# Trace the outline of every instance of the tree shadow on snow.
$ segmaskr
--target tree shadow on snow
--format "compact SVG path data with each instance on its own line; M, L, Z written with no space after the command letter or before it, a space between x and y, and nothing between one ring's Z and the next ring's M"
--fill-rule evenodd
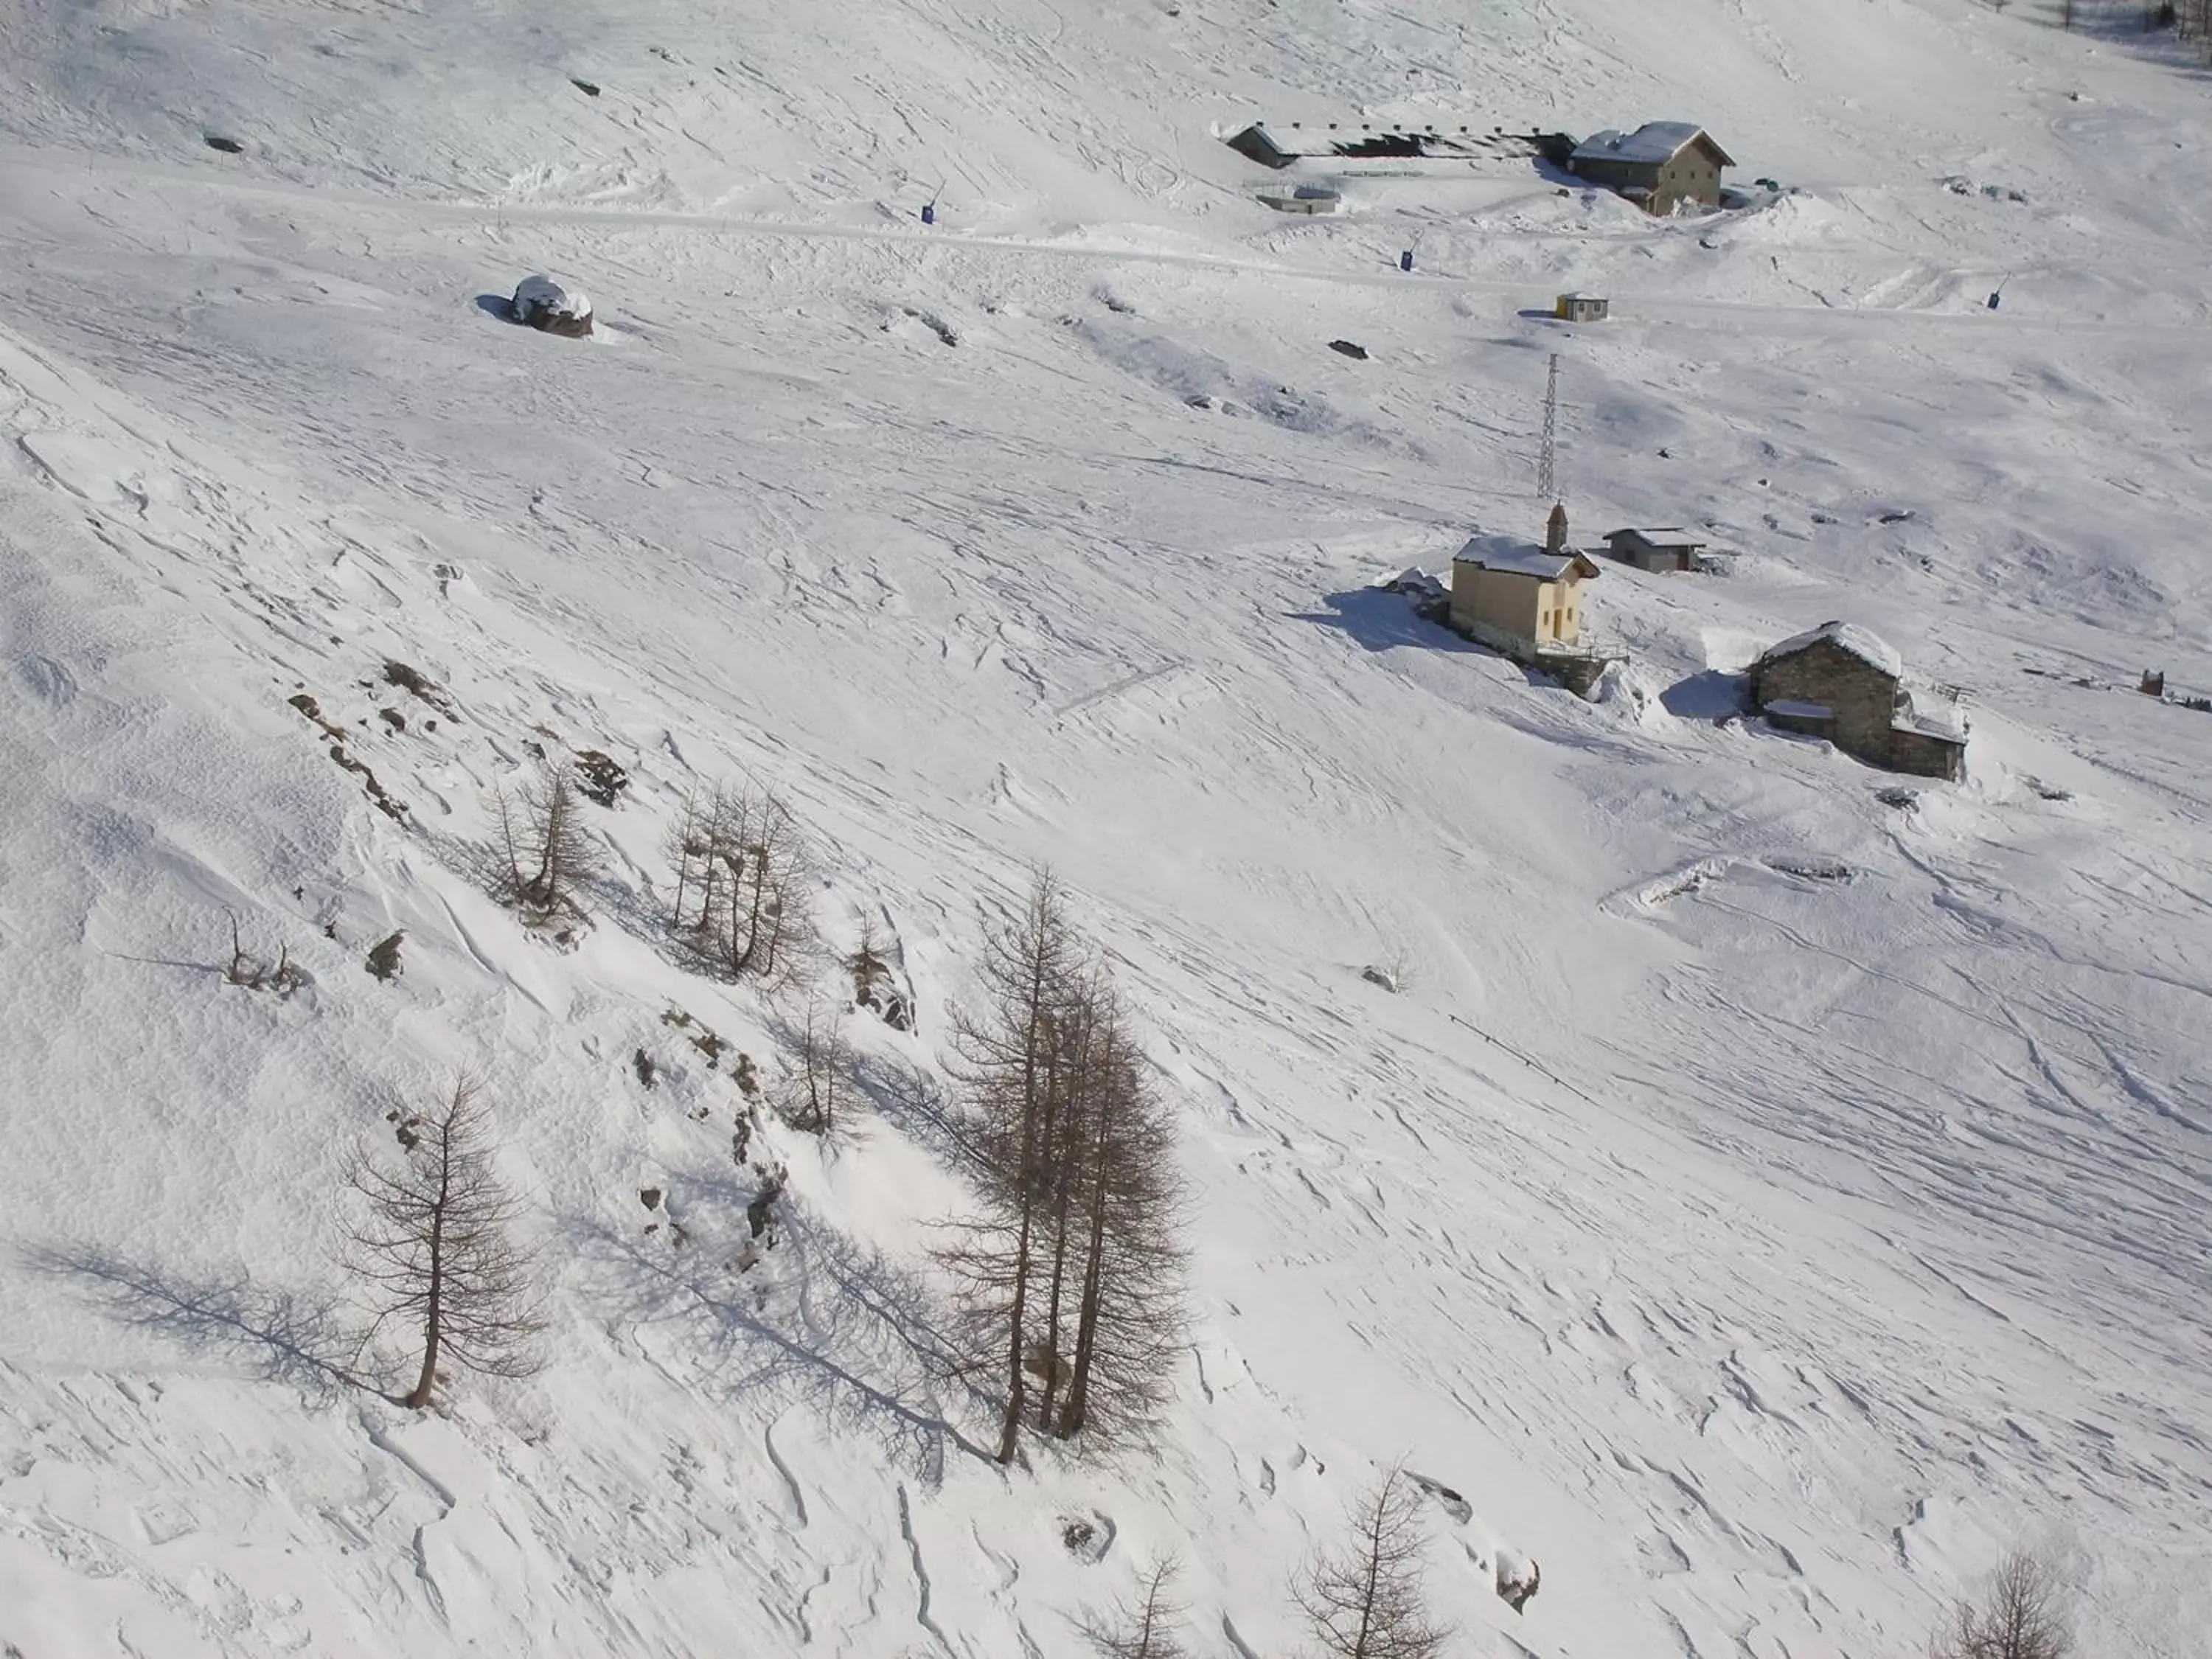
M325 1394L341 1387L381 1392L354 1370L362 1343L340 1316L335 1297L258 1286L243 1275L220 1282L198 1283L88 1247L25 1251L23 1259L36 1270L76 1281L112 1318L201 1352L226 1355L249 1362L264 1379Z
M884 1121L952 1169L975 1173L978 1157L958 1103L941 1081L920 1066L864 1056L856 1068L855 1081Z
M945 1419L937 1392L958 1372L952 1346L939 1328L938 1311L921 1278L846 1238L787 1198L781 1202L780 1243L749 1270L739 1271L736 1255L702 1241L674 1250L656 1237L628 1237L596 1221L575 1221L566 1228L597 1300L652 1331L662 1355L673 1335L696 1359L695 1387L732 1401L766 1393L808 1403L842 1431L872 1436L889 1462L934 1485L941 1478L946 1449L988 1462L990 1455ZM686 1188L696 1211L742 1212L750 1196L730 1182L711 1181Z
M1325 596L1324 603L1333 608L1328 611L1286 613L1289 619L1340 629L1367 650L1378 653L1403 647L1466 653L1480 649L1443 626L1422 619L1408 596L1377 587L1362 587Z

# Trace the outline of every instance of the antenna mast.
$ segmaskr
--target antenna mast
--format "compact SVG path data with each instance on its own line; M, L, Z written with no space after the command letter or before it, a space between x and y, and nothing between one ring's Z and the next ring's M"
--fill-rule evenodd
M1540 448L1538 487L1540 498L1557 501L1556 460L1557 395L1559 368L1559 356L1554 353L1550 356Z

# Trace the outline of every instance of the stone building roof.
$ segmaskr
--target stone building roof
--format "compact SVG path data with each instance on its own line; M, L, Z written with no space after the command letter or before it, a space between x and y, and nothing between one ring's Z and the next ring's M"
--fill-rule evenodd
M1830 621L1770 647L1759 658L1760 664L1793 656L1817 644L1830 643L1893 679L1902 679L1904 672L1903 659L1893 647L1869 629L1844 621Z

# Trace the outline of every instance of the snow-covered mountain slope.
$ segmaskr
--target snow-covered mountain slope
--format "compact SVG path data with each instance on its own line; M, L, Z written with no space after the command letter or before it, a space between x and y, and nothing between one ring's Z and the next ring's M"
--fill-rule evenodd
M2059 1561L2098 1655L2202 1656L2212 1475L2212 1085L2201 1032L2212 975L2212 717L2133 693L2143 668L2212 693L2199 433L2212 427L2204 82L2128 40L1944 0L1558 0L1452 24L1374 0L772 6L0 3L0 1645L56 1655L1080 1653L1079 1618L1176 1550L1200 1651L1297 1651L1287 1577L1394 1458L1465 1498L1431 1510L1431 1584L1469 1655L1870 1657L1917 1649L1942 1602L2017 1542ZM975 1403L925 1370L931 1226L965 1201L934 1152L950 1006L973 994L977 916L1049 861L1127 991L1187 1131L1195 1327L1158 1443L1002 1474ZM686 787L742 773L782 790L823 843L828 931L894 936L918 995L915 1035L853 1018L874 1107L862 1140L828 1158L772 1127L793 1182L781 1248L740 1274L751 1188L728 1151L738 1094L690 1040L704 1025L774 1072L781 1010L674 964L651 923L668 814ZM551 1369L417 1416L337 1380L346 1152L466 1065L482 1066L555 1291ZM1562 481L1577 528L1698 524L1737 556L1726 579L1603 571L1590 616L1633 663L1588 704L1418 621L1378 578L1445 562L1472 529L1534 532L1534 433L1549 352L1563 356ZM1508 161L1343 179L1344 217L1286 222L1218 135L1252 118L1548 128L1702 119L1753 174L1805 186L1760 210L1661 224ZM1972 708L1969 781L1913 787L1722 713L1760 646L1833 616L1873 626ZM528 937L483 890L489 797L536 746L609 752L631 771L594 927L567 953ZM539 269L588 289L603 325L588 343L512 328L489 301ZM222 983L234 915L249 950L290 952L308 981L288 1000ZM1613 320L1570 331L1529 314L1569 285L1609 294ZM1500 1555L1541 1561L1543 1591L1517 1616L1491 1592ZM405 971L380 984L363 955L398 927ZM1402 955L1411 981L1393 998L1358 970Z

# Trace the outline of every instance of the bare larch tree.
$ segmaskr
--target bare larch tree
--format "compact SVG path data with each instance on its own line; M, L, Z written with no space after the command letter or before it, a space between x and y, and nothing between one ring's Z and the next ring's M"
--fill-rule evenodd
M979 1370L995 1364L1006 1391L997 1461L1012 1462L1027 1398L1030 1326L1042 1221L1051 1186L1050 1152L1058 1113L1070 1083L1066 1031L1080 960L1058 884L1048 872L1040 872L1019 914L984 928L982 1007L956 1016L955 1032L972 1127L971 1150L981 1187L982 1213L943 1258L962 1280Z
M585 821L586 803L570 764L547 761L513 791L501 789L495 797L495 827L505 868L501 874L508 902L540 917L577 908L578 889L604 866L604 849Z
M1180 1192L1176 1182L1172 1119L1147 1083L1122 1011L1104 974L1085 960L1052 878L1039 874L1019 915L986 928L983 1007L955 1018L982 1212L942 1256L962 1282L970 1335L969 1370L1004 1390L1000 1461L1013 1460L1023 1421L1060 1438L1142 1420L1163 1394L1181 1329Z
M1139 1594L1135 1600L1118 1603L1106 1613L1091 1618L1084 1633L1101 1659L1188 1659L1190 1652L1181 1634L1187 1608L1170 1597L1168 1589L1180 1571L1180 1563L1171 1556L1157 1559L1139 1575Z
M807 947L815 940L806 890L814 867L811 849L793 814L774 793L721 785L687 799L672 826L664 847L677 871L670 919L675 935L697 959L732 977L788 978L805 965Z
M1451 1632L1430 1619L1421 1586L1420 1487L1400 1468L1393 1468L1361 1502L1355 1515L1353 1534L1341 1551L1317 1558L1297 1588L1297 1599L1322 1653L1340 1659L1429 1659L1441 1652Z
M793 1044L792 1067L782 1080L774 1102L783 1119L795 1127L829 1141L847 1136L853 1127L852 1115L858 1092L854 1077L855 1057L843 1030L842 1008L822 996L810 996L789 1034Z
M532 1375L539 1367L534 1343L544 1325L533 1285L533 1260L514 1237L520 1206L493 1170L489 1119L477 1080L464 1074L440 1107L425 1115L396 1117L403 1157L394 1166L359 1147L349 1173L349 1183L363 1201L367 1214L349 1232L349 1270L366 1286L376 1313L370 1335L394 1321L419 1332L422 1347L418 1376L403 1403L418 1409L429 1404L445 1363L478 1373L510 1377Z
M1999 1564L1979 1604L1960 1600L1929 1646L1930 1659L2065 1659L2074 1646L2064 1590L2049 1565L2033 1556L2014 1551Z
M1063 1439L1087 1431L1108 1435L1145 1423L1163 1401L1184 1330L1182 1285L1186 1255L1181 1242L1183 1205L1172 1113L1151 1084L1118 999L1100 975L1085 991L1084 1061L1060 1158L1070 1173L1054 1217L1056 1237L1070 1240L1077 1274L1063 1282L1056 1267L1047 1337L1050 1352L1061 1352L1063 1310L1073 1318L1066 1391L1054 1413L1049 1376L1039 1424Z

